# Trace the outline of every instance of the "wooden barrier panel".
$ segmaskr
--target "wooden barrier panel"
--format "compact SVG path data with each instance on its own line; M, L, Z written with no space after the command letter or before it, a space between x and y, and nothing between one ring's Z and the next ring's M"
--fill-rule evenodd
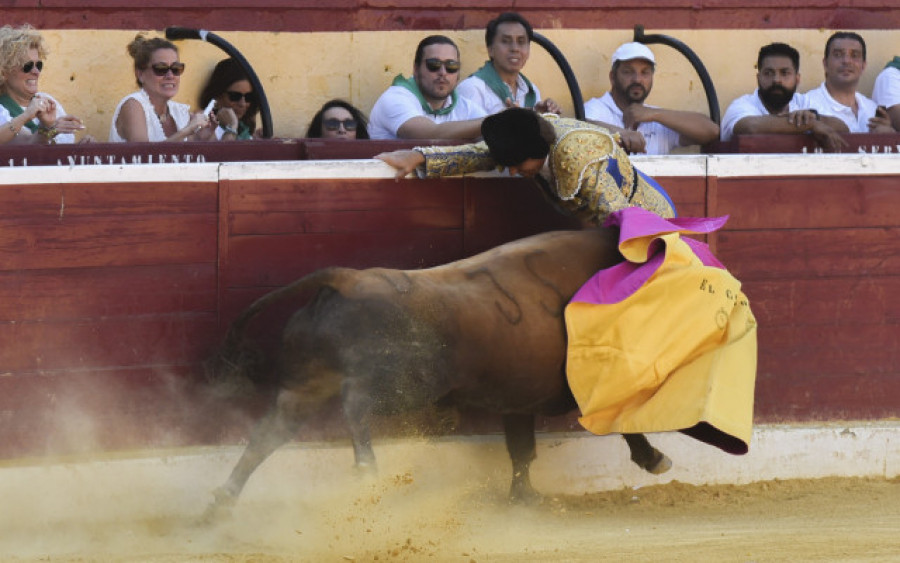
M811 135L803 134L756 134L754 135L735 135L732 140L725 142L715 142L705 147L709 153L739 153L743 154L758 153L813 154L825 152L817 143ZM840 152L845 153L888 154L900 153L900 134L880 134L854 133L840 135L848 143Z
M149 397L195 378L184 367L193 365L213 346L216 326L216 279L217 177L214 165L188 171L157 167L150 176L142 168L96 167L92 170L42 167L8 170L0 187L0 205L5 211L0 223L0 343L0 412L5 423L0 452L31 453L53 447L60 435L75 427L68 418L89 417L97 424L118 428L130 420L135 427L153 425L152 419L136 417L135 405L150 404ZM101 437L99 445L118 443Z
M897 245L900 198L897 181L900 161L889 156L849 155L781 157L767 156L722 157L711 163L711 174L717 174L710 198L715 214L729 214L732 218L716 239L716 254L743 283L759 323L759 361L756 415L763 420L822 420L848 418L872 419L896 416L900 379L897 372L898 308L891 297L900 286L900 256Z

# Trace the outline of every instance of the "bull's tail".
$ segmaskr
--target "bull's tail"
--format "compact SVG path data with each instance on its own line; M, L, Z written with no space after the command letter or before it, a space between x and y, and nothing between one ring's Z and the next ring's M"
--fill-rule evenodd
M246 341L245 334L247 327L254 318L274 303L293 296L311 292L334 283L342 269L338 268L326 268L307 275L281 288L272 291L256 300L232 322L220 348L206 364L205 369L208 382L212 384L218 394L232 396L245 393L254 386L255 375L259 370L259 366L264 363L262 351Z

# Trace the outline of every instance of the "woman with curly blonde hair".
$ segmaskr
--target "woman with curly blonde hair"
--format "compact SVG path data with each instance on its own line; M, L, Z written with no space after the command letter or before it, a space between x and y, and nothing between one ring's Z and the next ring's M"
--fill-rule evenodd
M74 131L84 129L81 120L74 116L67 115L60 103L49 94L39 91L38 83L41 76L48 50L40 33L28 24L18 28L3 26L0 30L0 144L9 142L42 144L59 143L71 143L75 141Z

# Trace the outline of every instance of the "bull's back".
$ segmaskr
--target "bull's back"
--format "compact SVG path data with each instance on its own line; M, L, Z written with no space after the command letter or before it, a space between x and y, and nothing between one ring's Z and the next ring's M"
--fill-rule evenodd
M464 260L431 269L398 273L398 279L406 283L411 307L432 319L454 358L455 395L460 402L497 410L539 410L569 395L564 372L566 345L563 311L570 298L597 270L613 265L620 260L613 234L606 230L545 233L510 243Z
M429 269L408 271L384 269L337 270L328 286L334 291L311 309L330 318L327 323L330 339L342 341L340 345L353 347L354 353L342 352L336 346L335 354L359 359L361 349L370 354L351 368L364 372L379 366L394 366L393 374L381 369L380 382L393 378L392 385L416 387L416 397L432 400L447 393L463 405L478 406L502 412L523 411L539 412L569 395L564 374L566 343L563 310L570 298L592 274L619 261L614 238L607 230L549 232L510 243L464 260ZM317 336L321 338L321 320Z

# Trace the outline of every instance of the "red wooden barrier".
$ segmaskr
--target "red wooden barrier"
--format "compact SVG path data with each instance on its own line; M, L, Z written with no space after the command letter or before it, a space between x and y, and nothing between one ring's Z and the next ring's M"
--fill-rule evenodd
M247 431L246 408L257 414L258 402L224 406L202 393L202 366L234 315L261 294L325 265L425 267L457 259L536 232L579 225L553 211L530 181L495 176L394 182L388 171L369 161L330 163L319 161L184 165L17 167L7 169L0 185L0 413L0 457L86 449L233 442ZM725 230L709 238L719 257L743 280L761 328L756 413L759 422L896 416L900 377L896 372L899 308L893 297L900 286L897 246L900 167L885 155L754 156L635 159L669 190L683 215L731 215ZM328 419L303 430L303 439L333 436L340 421ZM542 422L542 428L576 428L572 419ZM482 419L459 429L464 432L496 429ZM678 171L681 162L701 162L688 172ZM358 144L361 154L385 148ZM277 329L259 333L271 343ZM213 151L207 161L228 160ZM283 320L289 311L274 311Z
M4 20L13 24L30 23L42 29L159 29L174 25L219 31L301 32L482 29L488 20L505 11L517 11L526 16L536 29L631 29L636 24L643 24L649 29L890 29L900 27L900 15L893 4L877 0L856 0L851 3L838 3L821 0L794 0L789 2L738 0L672 0L638 3L621 0L558 0L550 4L535 1L485 0L452 4L441 0L394 0L390 1L332 0L326 3L319 0L235 0L227 2L152 0L138 4L121 0L19 0L4 4Z

